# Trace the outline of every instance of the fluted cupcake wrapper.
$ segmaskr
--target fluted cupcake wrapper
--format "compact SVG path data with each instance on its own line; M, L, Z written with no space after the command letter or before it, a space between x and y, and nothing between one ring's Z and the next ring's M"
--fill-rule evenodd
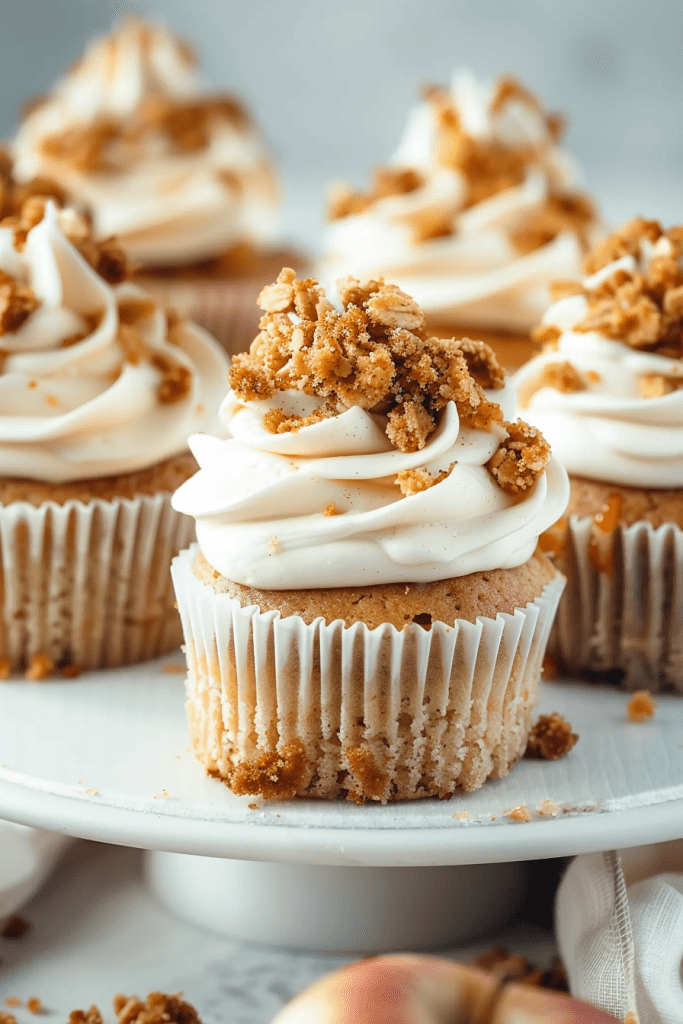
M194 523L171 508L170 493L126 499L56 502L48 501L37 507L20 500L0 507L0 656L14 671L25 668L36 655L45 655L57 665L72 665L84 669L115 667L153 658L180 645L181 633L169 571L170 559L194 537Z
M616 529L612 537L612 546L601 572L590 555L591 539L595 533L593 517L579 518L575 516L570 519L560 564L569 581L559 609L550 645L551 651L569 673L623 673L623 683L629 689L647 688L652 691L670 687L683 694L683 531L673 523L656 528L646 522Z
M305 796L367 800L413 799L478 788L487 778L505 776L526 747L546 643L564 583L559 573L527 607L472 623L461 619L451 626L437 621L429 631L412 623L400 631L388 624L371 630L363 624L325 623L322 617L307 625L300 617L260 611L206 585L196 577L191 567L198 550L196 545L173 560L172 571L188 657L187 710L194 751L209 773L221 777L235 791L273 797Z

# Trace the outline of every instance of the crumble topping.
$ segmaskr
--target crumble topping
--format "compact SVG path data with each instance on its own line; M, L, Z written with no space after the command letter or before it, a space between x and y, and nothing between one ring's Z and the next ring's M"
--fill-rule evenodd
M0 269L0 335L18 330L29 316L39 307L40 302L31 287L19 283L8 274Z
M572 363L565 359L546 363L542 366L539 372L520 387L518 398L520 407L525 408L528 404L533 394L544 388L551 388L562 393L574 393L583 391L588 388L587 377L574 367Z
M501 443L487 465L491 473L503 490L513 495L529 490L544 471L550 458L550 446L538 429L519 420L515 423L502 423L507 432L507 436Z
M222 124L244 132L252 123L239 101L230 95L218 95L189 100L155 95L146 98L129 118L122 120L103 115L90 122L76 125L41 139L40 147L44 156L84 173L108 174L122 171L132 162L138 160L150 146L156 150L161 145L167 154L182 154L202 150L210 144L212 131Z
M653 352L672 358L683 358L683 268L680 261L683 256L683 226L677 226L665 231L658 222L637 217L615 232L593 250L585 261L584 269L590 275L626 255L641 259L644 245L656 248L645 262L645 269L628 270L622 267L617 269L596 287L580 289L587 299L587 312L582 321L572 328L579 332L598 331L607 337L620 341L638 350Z
M554 760L560 759L570 752L580 737L573 732L570 724L559 713L555 712L549 715L540 715L533 726L528 740L525 757L537 759Z
M640 723L649 719L654 715L656 708L656 702L649 690L645 690L634 691L627 703L627 717L629 722L633 722Z
M515 982L567 992L569 988L566 972L559 957L554 957L548 970L544 971L532 963L522 954L512 954L503 946L498 945L472 959L470 963L494 974L502 983Z
M585 194L563 188L546 156L550 145L559 142L565 127L561 116L544 112L540 101L512 76L500 76L489 108L493 115L500 114L509 102L516 101L529 107L542 116L546 130L546 137L536 144L512 144L493 138L475 138L466 130L449 89L432 85L424 91L424 97L431 106L436 120L435 160L437 167L459 172L465 187L465 199L443 202L399 217L411 228L414 243L458 233L457 214L497 194L522 184L530 168L539 165L547 171L550 189L545 200L522 216L510 233L510 242L519 254L529 253L548 243L564 231L575 232L583 249L589 248L589 228L596 220L595 207ZM410 193L426 184L425 176L412 167L389 167L375 168L372 188L367 192L358 191L343 182L335 186L329 199L328 214L330 221L364 212L381 199Z
M181 998L182 994L170 995L159 992L151 992L144 1002L135 996L116 995L113 1000L113 1006L118 1024L202 1024L194 1007ZM103 1024L102 1014L97 1006L93 1005L87 1010L75 1010L70 1013L69 1024Z
M386 433L394 446L403 452L420 451L436 427L439 412L453 400L463 426L489 430L498 423L507 432L487 466L501 487L512 495L528 490L547 466L550 450L539 431L521 421L505 424L500 406L487 398L484 389L502 389L505 375L489 345L477 340L427 337L424 313L415 301L395 286L381 280L361 282L351 276L337 283L344 310L336 311L314 279L297 280L292 269L284 268L275 283L264 287L257 301L265 313L260 322L260 332L248 351L234 356L228 379L235 395L240 401L267 400L279 391L298 390L324 400L309 416L287 415L277 408L264 413L263 427L274 434L295 431L355 406L387 415ZM417 493L442 480L452 467L433 478L424 468L398 474L396 482L404 495Z

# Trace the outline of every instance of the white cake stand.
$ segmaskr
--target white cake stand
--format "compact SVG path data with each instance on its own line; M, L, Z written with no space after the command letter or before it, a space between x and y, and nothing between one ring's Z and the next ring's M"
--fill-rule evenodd
M40 683L10 681L0 685L0 817L65 834L156 851L147 862L151 886L162 901L184 918L241 940L296 948L373 951L453 942L501 923L515 908L524 890L521 861L651 843L683 836L683 700L662 696L654 719L638 725L626 722L626 694L613 689L570 683L545 684L539 710L562 712L582 738L570 755L559 762L522 761L508 777L447 801L430 800L381 806L299 800L278 803L233 796L220 782L205 777L189 749L183 707L183 666L177 657L132 668Z

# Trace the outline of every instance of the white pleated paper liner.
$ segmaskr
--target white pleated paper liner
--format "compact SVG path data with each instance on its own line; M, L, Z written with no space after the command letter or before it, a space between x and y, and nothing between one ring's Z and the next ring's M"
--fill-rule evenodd
M181 644L181 633L169 571L171 558L194 537L194 522L172 509L169 493L125 499L57 502L46 501L39 507L20 501L0 506L0 658L9 661L12 670L24 669L35 655L47 655L55 664L90 669L128 665L166 653Z
M564 545L558 564L567 577L567 586L560 605L550 645L552 651L568 674L597 673L623 673L623 684L630 690L646 688L653 692L670 687L683 694L683 531L673 523L655 528L645 521L614 530L612 554L604 571L599 571L591 561L589 550L594 519L571 516Z
M256 606L242 607L237 599L216 592L196 577L191 566L199 548L195 545L173 560L172 571L188 657L187 710L194 751L209 773L219 776L235 791L273 797L305 796L383 801L449 795L457 788L473 791L489 777L505 776L526 747L547 640L565 580L558 574L527 607L472 623L458 619L453 627L437 621L429 631L413 623L399 631L389 624L371 630L362 623L325 622L321 617L309 625L297 616L280 617L279 611L260 612Z

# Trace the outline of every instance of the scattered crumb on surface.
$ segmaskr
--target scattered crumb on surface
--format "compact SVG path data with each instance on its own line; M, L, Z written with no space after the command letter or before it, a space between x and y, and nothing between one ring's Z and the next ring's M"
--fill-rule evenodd
M0 931L0 937L4 939L22 939L31 931L32 925L27 919L18 914L13 914L7 920Z
M160 793L154 795L154 799L156 800L169 798L170 794L167 790L163 789Z
M0 1024L17 1024L16 1018L11 1014L0 1010Z
M533 726L528 741L525 757L550 760L556 760L568 754L575 745L579 738L578 734L573 733L570 725L557 711L549 715L541 715Z
M505 812L504 811L504 816L514 821L525 822L531 821L531 814L528 808L524 805L520 805Z
M7 680L10 675L10 662L6 659L0 659L0 680Z
M85 791L86 795L97 795L99 794L99 790L95 787L91 787Z
M514 982L568 992L568 981L564 967L559 957L554 957L549 968L545 971L531 963L527 958L520 954L511 954L504 946L495 946L476 957L470 963L494 974L502 983Z
M42 681L48 678L54 670L54 660L45 654L39 653L32 657L28 668L25 673L25 679L33 681Z
M163 665L163 672L169 674L183 674L187 671L187 667L185 663L179 663L174 662Z
M639 723L645 721L654 715L656 708L656 701L652 696L649 690L646 689L633 692L627 703L627 717L629 722Z
M462 812L457 812L452 815L452 818L458 820L468 820L470 817L469 812L465 811L460 811Z
M537 810L542 817L552 816L558 813L560 809L559 803L551 799L545 799L539 803Z
M259 808L259 805L256 803L249 803L248 807L249 807L250 810L255 810Z
M61 670L61 677L67 679L76 678L80 676L81 672L80 666L73 664L64 666Z
M10 996L5 999L5 1005L12 1007L19 1007L23 1005L22 1000L18 997L14 996Z
M30 997L27 1001L26 1005L31 1014L39 1014L43 1012L43 1006L41 1000L37 997Z

